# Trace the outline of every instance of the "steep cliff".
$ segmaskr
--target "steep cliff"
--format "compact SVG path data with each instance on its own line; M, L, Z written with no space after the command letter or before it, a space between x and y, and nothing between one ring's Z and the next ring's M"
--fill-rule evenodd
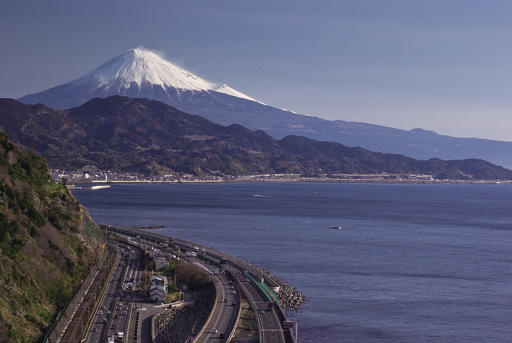
M74 198L62 184L55 183L48 174L46 161L32 150L19 147L9 141L6 134L0 132L0 342L30 342L41 341L52 322L80 282L101 247L101 241L99 232L86 211Z

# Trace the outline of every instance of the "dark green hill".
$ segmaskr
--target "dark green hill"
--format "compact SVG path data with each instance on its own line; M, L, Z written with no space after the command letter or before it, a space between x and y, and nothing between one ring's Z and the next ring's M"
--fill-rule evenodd
M8 141L6 133L0 133L0 342L35 342L41 340L57 314L77 286L96 255L100 246L99 233L85 210L77 202L63 185L55 183L48 174L46 161L30 149L22 149Z
M436 159L420 161L400 155L375 153L362 148L350 148L334 142L323 142L297 136L289 136L277 141L262 131L252 131L239 125L221 126L196 115L190 115L157 101L114 96L104 99L96 98L80 106L69 110L57 111L42 105L25 105L11 99L0 99L0 125L16 142L32 147L45 157L52 168L74 169L93 164L100 169L142 173L150 175L173 173L236 175L280 173L294 173L308 176L345 173L354 174L428 174L437 178L473 180L482 179L512 180L512 171L481 160L447 161Z

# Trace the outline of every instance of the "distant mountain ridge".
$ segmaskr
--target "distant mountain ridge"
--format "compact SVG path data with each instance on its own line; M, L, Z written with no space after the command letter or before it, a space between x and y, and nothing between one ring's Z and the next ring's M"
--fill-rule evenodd
M239 124L253 130L262 130L278 139L291 135L299 135L322 141L332 141L354 147L360 146L373 151L401 154L418 159L428 159L432 158L455 159L480 158L507 167L512 168L512 142L507 142L473 138L459 138L442 135L429 131L418 129L408 131L364 123L326 120L316 117L302 115L265 105L226 85L219 85L204 80L166 61L152 52L142 48L135 48L128 51L112 59L93 71L73 81L35 94L26 95L18 100L26 104L43 103L55 109L67 109L81 105L94 98L115 95L158 100L175 107L187 113L196 114L222 125Z
M53 168L74 169L93 164L100 169L136 172L152 175L174 173L187 173L197 175L237 175L283 173L290 173L312 176L331 174L427 174L441 179L488 180L512 180L512 171L481 160L447 161L436 159L420 161L400 155L375 153L362 148L350 148L334 142L323 142L293 135L277 140L262 131L252 131L240 125L221 126L196 115L189 115L161 102L145 99L134 99L118 96L113 96L105 99L96 98L78 107L63 111L54 110L42 104L30 106L11 99L0 99L0 126L9 134L13 141L32 147L42 154Z

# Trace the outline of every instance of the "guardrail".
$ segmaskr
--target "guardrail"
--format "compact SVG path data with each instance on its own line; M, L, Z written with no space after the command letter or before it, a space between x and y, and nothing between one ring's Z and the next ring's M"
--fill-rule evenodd
M226 273L233 281L237 288L238 292L238 305L236 318L231 332L227 335L226 342L230 342L230 341L234 335L238 326L239 320L240 320L241 312L242 297L241 293L243 292L241 288L238 280L228 271L226 271Z
M212 256L212 251L216 258L225 258L233 264L248 271L254 275L261 275L264 280L273 286L276 283L271 279L267 277L265 279L265 274L262 270L248 262L242 260L213 248L208 247L188 241L151 232L131 228L110 226L110 225L100 224L100 227L106 230L119 233L133 237L143 238L150 241L163 243L174 244L178 245L191 251L196 251L196 248L201 248L205 251L208 250ZM282 321L286 320L288 317L276 301L277 305L275 309ZM293 341L293 336L290 329L290 340ZM262 323L258 323L259 330L261 335L260 327ZM265 290L264 294L268 294Z
M265 295L269 301L276 301L279 305L280 301L277 296L264 282L260 282L256 280L247 272L243 273L256 284Z
M256 306L252 306L254 315L257 322L258 331L259 339L260 343L261 341L262 333L262 329L261 318L257 315L257 311L255 307ZM248 293L249 293L245 288L245 286L240 283L239 284L240 287L247 296L248 300L250 301Z
M196 343L204 332L207 326L210 322L213 316L219 302L220 297L222 293L221 287L218 282L214 281L216 293L215 301L212 308L210 314L205 323L196 336L192 341L192 343Z

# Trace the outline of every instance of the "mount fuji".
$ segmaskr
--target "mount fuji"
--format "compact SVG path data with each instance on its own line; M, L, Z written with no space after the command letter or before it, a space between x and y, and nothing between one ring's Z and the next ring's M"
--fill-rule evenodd
M112 59L85 75L75 80L39 93L25 96L18 100L25 103L41 102L57 109L65 109L78 106L93 98L120 95L136 98L148 98L170 104L176 104L182 102L182 97L188 98L195 93L222 93L242 99L257 101L242 93L237 91L226 85L218 85L202 79L183 69L165 60L153 52L142 48L131 49Z
M131 49L112 59L78 79L35 94L27 95L17 100L26 104L42 103L56 109L66 109L79 106L94 98L104 98L114 95L120 95L132 98L147 98L163 102L187 113L198 115L222 125L239 124L253 130L262 130L278 139L291 135L298 135L322 141L332 141L354 147L358 146L377 152L402 154L417 159L439 158L447 160L454 159L480 158L507 167L512 167L512 142L506 142L472 138L459 138L441 135L434 132L421 129L404 130L358 122L331 121L312 116L303 115L266 105L224 84L218 84L207 81L165 60L155 53L143 48Z

